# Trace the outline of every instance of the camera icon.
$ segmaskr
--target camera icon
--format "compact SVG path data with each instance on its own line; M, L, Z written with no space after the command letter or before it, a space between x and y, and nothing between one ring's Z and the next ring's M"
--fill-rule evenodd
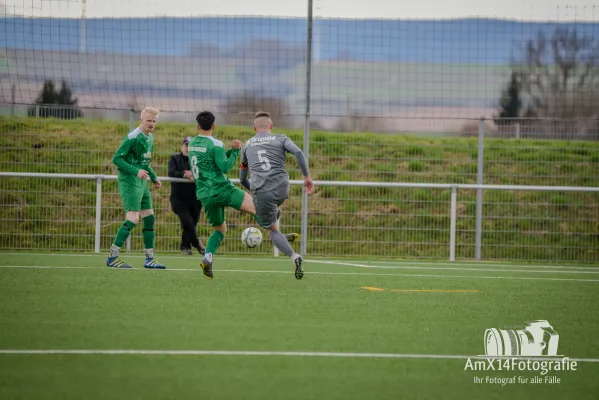
M485 353L489 356L548 356L557 355L559 338L558 334L553 328L548 321L544 320L526 322L524 329L502 329L494 328L486 329L484 336Z

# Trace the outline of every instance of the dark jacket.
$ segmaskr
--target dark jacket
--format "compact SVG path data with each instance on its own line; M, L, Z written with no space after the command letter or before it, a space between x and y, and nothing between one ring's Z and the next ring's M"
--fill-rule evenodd
M172 203L181 202L189 203L197 201L195 190L195 184L191 182L187 183L171 182L171 193L170 200ZM169 161L168 177L184 178L184 170L190 170L189 162L189 158L181 153L173 154Z

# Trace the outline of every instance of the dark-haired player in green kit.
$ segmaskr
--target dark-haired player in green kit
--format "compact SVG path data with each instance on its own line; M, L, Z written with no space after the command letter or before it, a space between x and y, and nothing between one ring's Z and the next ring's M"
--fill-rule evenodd
M230 207L250 214L255 217L256 212L251 195L231 183L226 174L234 166L242 145L239 140L233 140L231 144L232 148L226 151L223 143L212 136L215 126L215 115L207 110L198 114L196 118L199 134L192 138L188 146L191 172L195 181L197 199L202 202L207 219L214 230L208 239L204 257L201 263L204 275L213 278L212 266L213 262L213 256L218 249L227 231L225 219L225 207ZM293 241L300 235L296 234L289 234L285 236L289 241Z
M154 147L152 134L157 122L159 112L156 108L147 107L141 111L140 120L140 126L130 133L123 141L113 158L113 163L117 166L118 174L118 185L126 216L126 220L119 229L110 251L106 265L113 268L131 268L130 265L120 260L119 255L120 250L134 228L138 224L140 215L143 219L143 237L146 259L144 263L144 268L155 269L165 269L166 267L154 259L154 250L155 234L154 230L155 218L147 180L148 176L156 188L160 188L161 184L150 165L151 158Z

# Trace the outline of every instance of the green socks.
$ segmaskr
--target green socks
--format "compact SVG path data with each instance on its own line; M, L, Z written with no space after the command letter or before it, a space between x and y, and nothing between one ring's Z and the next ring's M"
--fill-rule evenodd
M216 231L215 229L208 239L207 246L205 252L206 254L209 253L215 254L224 238L224 234L217 230Z
M126 220L121 226L118 231L115 239L113 243L113 245L119 248L123 246L125 242L136 225L132 222L128 220Z
M153 251L155 239L155 233L154 229L155 221L155 215L153 214L144 218L143 219L143 232L144 247L146 250L146 257L153 258ZM118 231L112 247L110 257L114 257L118 256L119 250L125 243L131 232L137 225L127 219L118 230Z
M143 218L143 233L144 249L154 249L155 235L154 227L155 223L155 215L153 214Z

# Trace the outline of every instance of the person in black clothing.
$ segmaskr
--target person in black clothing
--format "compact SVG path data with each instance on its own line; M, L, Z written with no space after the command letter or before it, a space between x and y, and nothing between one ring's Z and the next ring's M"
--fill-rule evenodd
M172 155L169 161L168 177L184 178L188 180L192 183L186 183L172 182L170 200L173 212L179 217L183 231L180 248L183 255L192 255L191 247L195 247L202 256L205 252L205 248L201 241L197 235L196 228L202 208L202 204L196 197L194 180L190 168L188 153L188 144L192 137L188 137L183 140L180 153Z

